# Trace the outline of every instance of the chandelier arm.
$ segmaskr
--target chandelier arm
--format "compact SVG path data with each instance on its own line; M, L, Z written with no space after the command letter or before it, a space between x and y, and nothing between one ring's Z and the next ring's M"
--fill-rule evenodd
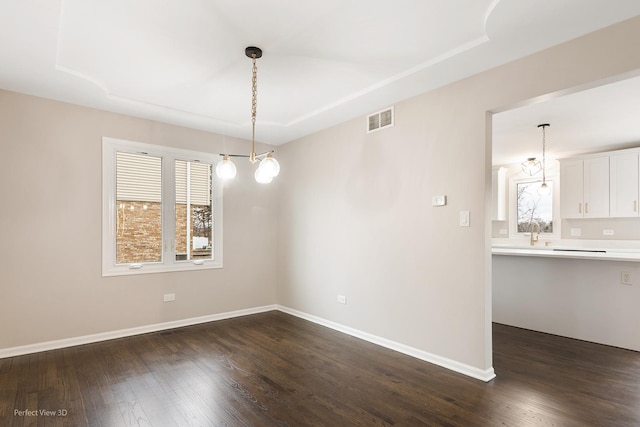
M248 158L252 157L250 155L242 154L235 154L221 153L218 155L222 156L235 157ZM254 156L257 160L258 159L267 155L268 154L273 153L276 151L274 150L270 150L265 152L257 154L255 153L254 152Z
M275 152L275 150L271 150L258 154L256 154L256 158L258 158L263 157L267 155Z

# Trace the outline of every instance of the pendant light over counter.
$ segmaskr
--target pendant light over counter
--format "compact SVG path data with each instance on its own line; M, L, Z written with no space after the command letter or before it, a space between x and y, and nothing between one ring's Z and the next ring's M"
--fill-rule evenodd
M539 124L537 128L542 128L542 145L543 143L542 152L542 166L543 180L541 185L538 189L538 193L541 195L549 195L551 190L546 181L546 134L545 129L550 126L548 123L546 124Z
M538 174L542 169L542 167L541 162L534 157L530 157L526 161L521 163L522 169L522 171L531 176Z
M538 128L542 128L542 163L534 157L529 157L526 161L521 163L522 171L530 176L532 176L542 172L543 175L541 184L537 191L541 195L549 195L551 190L546 181L546 134L545 129L551 125L547 123L537 125Z

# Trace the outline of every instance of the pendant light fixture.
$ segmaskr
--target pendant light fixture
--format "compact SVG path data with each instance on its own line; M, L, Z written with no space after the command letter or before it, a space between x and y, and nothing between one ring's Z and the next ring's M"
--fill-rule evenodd
M526 161L521 163L522 168L523 172L527 173L530 177L540 172L542 169L541 163L534 157L530 157Z
M546 123L544 124L539 124L537 128L542 128L542 141L543 145L542 154L543 155L542 160L542 166L543 180L541 185L538 189L538 193L541 195L549 195L551 190L546 181L546 164L545 166L546 160L546 134L545 129L551 125Z
M278 175L280 170L280 166L277 160L272 156L273 150L268 151L260 154L256 154L255 149L255 129L257 110L257 69L256 60L262 57L262 50L257 47L250 46L245 49L245 55L252 60L252 102L251 111L252 133L252 143L250 155L226 154L220 154L223 158L216 167L216 173L219 178L224 179L230 179L234 178L237 172L236 166L230 159L230 157L247 157L252 164L259 163L254 176L258 183L270 183L274 177Z

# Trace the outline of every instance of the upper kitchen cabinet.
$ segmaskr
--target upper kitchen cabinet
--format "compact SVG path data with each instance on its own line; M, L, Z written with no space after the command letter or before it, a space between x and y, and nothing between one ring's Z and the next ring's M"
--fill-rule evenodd
M623 150L587 155L570 159L560 160L561 191L560 195L561 213L562 218L619 218L640 217L640 147Z
M619 154L612 154L610 157L610 212L612 217L639 217L640 177L640 153L633 151Z
M601 218L610 216L609 203L609 155L599 155L586 157L581 159L569 159L560 161L560 172L561 190L560 194L561 214L562 218Z
M561 218L583 218L583 201L584 173L583 160L565 160L560 162L560 196Z
M584 187L583 191L584 197L584 218L598 218L610 216L609 196L609 156L584 159Z

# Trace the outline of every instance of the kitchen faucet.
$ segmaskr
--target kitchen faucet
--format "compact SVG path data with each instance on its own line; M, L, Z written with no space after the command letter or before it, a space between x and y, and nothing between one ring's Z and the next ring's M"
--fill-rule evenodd
M540 225L539 223L535 221L531 221L530 224L531 225L530 230L530 246L534 246L536 242L538 242L541 229ZM537 227L537 236L534 237L534 227Z

